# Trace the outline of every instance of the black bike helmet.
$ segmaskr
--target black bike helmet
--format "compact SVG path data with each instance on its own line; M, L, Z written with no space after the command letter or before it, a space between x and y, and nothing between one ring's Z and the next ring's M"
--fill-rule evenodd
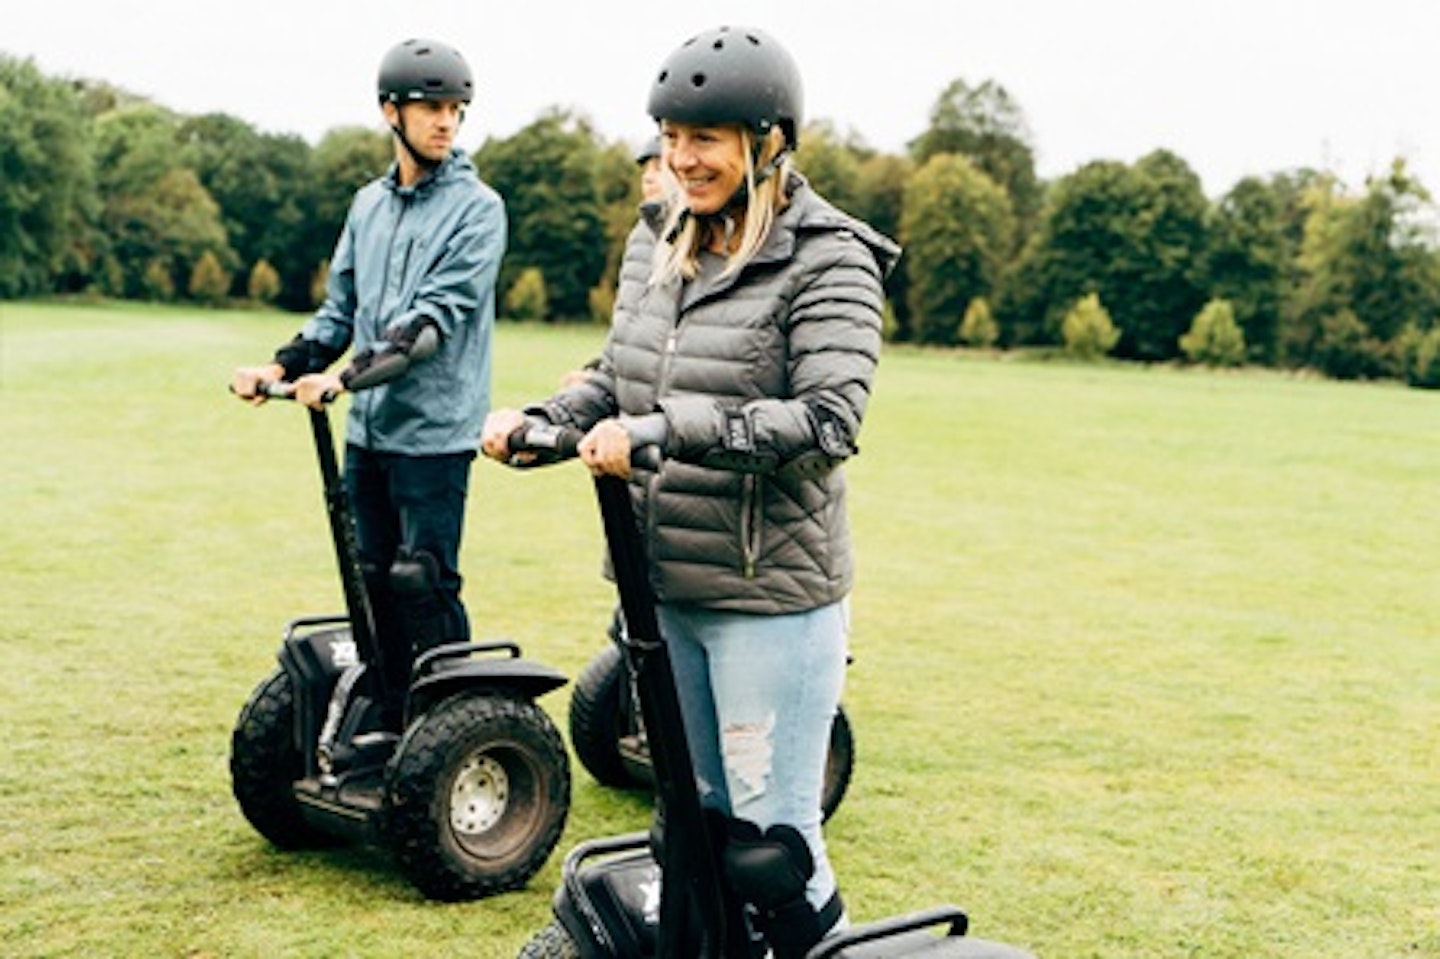
M662 65L652 85L647 110L654 119L701 125L740 122L761 138L774 126L781 127L790 150L796 148L803 111L803 90L798 68L786 50L772 37L754 28L721 26L695 36L672 53Z
M635 154L635 163L642 166L650 160L660 157L662 153L661 143L659 135L650 137Z
M400 104L420 100L454 99L469 104L473 96L473 81L470 69L463 56L449 45L434 40L410 39L395 46L383 57L378 76L378 96L381 103L390 102Z

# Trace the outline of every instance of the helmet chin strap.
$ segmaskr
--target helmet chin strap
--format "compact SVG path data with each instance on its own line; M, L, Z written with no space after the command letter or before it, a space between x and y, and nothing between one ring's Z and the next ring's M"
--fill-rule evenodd
M391 131L398 139L412 159L422 170L429 172L438 167L442 161L430 159L421 154L410 142L406 134L403 114L398 104L395 105L399 123L390 125Z

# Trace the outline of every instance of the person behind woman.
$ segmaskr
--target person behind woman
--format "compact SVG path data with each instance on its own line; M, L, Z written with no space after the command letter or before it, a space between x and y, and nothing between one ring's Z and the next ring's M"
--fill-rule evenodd
M661 628L669 647L702 801L726 817L726 866L737 892L755 907L755 923L778 959L798 957L845 918L821 829L821 794L829 731L841 694L847 654L847 600L853 573L842 463L854 453L881 346L882 279L900 254L897 245L820 197L792 166L802 114L801 78L791 57L775 39L757 29L720 27L701 34L671 53L652 82L648 111L659 124L670 200L637 223L627 240L614 315L599 366L587 379L526 410L495 410L481 434L484 454L507 461L509 435L529 417L586 430L578 455L594 473L627 475L648 548ZM742 853L759 845L781 853L789 866L778 875L747 875ZM665 454L657 473L630 466L631 448L654 442Z

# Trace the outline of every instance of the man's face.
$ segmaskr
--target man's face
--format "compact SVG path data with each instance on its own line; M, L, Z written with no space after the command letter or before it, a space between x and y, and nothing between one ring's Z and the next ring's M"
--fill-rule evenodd
M413 101L403 104L385 103L384 110L387 122L401 130L413 149L426 159L438 163L449 155L464 116L465 106L459 99Z

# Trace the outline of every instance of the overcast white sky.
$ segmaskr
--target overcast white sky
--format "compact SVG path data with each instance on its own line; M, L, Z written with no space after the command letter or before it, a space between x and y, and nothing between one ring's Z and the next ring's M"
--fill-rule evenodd
M807 119L828 119L886 152L898 152L925 129L934 101L952 79L994 80L1006 87L1029 119L1040 175L1052 179L1094 159L1134 160L1155 148L1170 148L1189 162L1215 197L1243 176L1311 166L1333 170L1353 187L1403 154L1426 186L1440 193L1440 0L868 0L720 0L702 5L663 0L275 0L29 0L7 4L0 26L0 52L32 58L46 74L105 79L184 113L226 112L270 133L296 133L313 142L334 126L378 123L373 90L377 62L392 43L414 35L446 40L463 50L476 72L479 94L460 144L473 149L488 136L509 136L554 105L585 112L605 136L639 142L651 129L643 110L652 72L675 46L698 31L726 23L760 26L790 49L805 76Z

